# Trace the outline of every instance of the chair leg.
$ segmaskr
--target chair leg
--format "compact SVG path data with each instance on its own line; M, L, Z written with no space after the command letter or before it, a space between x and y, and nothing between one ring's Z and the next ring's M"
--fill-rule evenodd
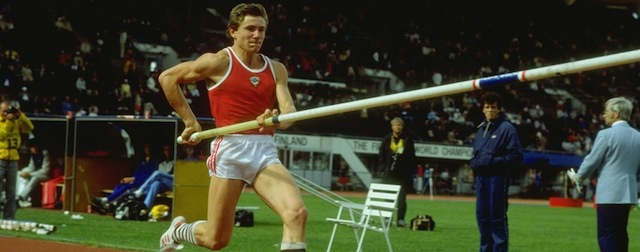
M385 237L387 243L388 249L388 251L392 252L393 250L392 248L390 239L388 235L389 229L391 225L392 221L390 218L382 218L381 216L380 220L382 223L383 233Z
M334 239L338 224L334 224L333 230L331 236L330 240L328 245L327 252L330 252L331 251L332 243Z
M388 251L392 252L393 251L390 239L388 235L388 232L385 232L385 235L384 233L388 247Z
M363 228L362 233L359 239L358 240L358 246L356 252L362 252L362 246L365 235L367 228Z
M359 228L355 228L355 226L353 229L355 237L356 242L359 242L360 239Z

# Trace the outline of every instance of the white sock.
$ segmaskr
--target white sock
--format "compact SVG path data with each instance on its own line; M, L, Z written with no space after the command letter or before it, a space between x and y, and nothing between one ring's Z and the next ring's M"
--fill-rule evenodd
M186 241L192 244L198 245L197 244L195 236L195 226L206 221L202 220L193 223L184 224L177 227L173 236L175 241L178 242Z
M281 251L292 250L306 250L306 243L302 242L284 242L284 240L281 244Z

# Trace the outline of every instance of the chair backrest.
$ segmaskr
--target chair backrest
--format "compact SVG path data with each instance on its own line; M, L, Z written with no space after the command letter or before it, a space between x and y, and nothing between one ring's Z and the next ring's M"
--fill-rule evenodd
M396 185L376 183L372 183L369 188L369 189L365 203L365 206L371 206L375 209L376 207L393 208L397 207L397 202L400 189L400 185ZM366 208L362 213L363 216L370 215L379 215L386 218L391 218L394 212L395 211L377 210L373 210Z

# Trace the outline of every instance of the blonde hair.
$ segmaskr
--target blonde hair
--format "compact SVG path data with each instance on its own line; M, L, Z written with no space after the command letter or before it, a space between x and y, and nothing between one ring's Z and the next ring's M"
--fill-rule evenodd
M398 124L404 125L404 122L402 118L398 117L394 117L390 122L391 126L392 125L397 123Z

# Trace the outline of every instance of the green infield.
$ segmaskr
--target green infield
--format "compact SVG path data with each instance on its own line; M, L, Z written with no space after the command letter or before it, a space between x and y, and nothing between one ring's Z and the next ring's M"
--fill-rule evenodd
M58 230L48 235L39 235L27 232L0 230L0 235L39 239L134 251L157 251L159 238L169 225L170 219L158 222L128 221L117 220L110 216L81 213L64 214L61 210L45 210L37 208L18 209L17 216L19 220L39 222L56 225ZM554 208L544 203L533 204L512 200L509 207L510 251L554 251L572 252L598 251L596 232L596 211L590 204L580 208ZM433 216L436 226L435 231L413 231L408 227L404 228L392 227L390 237L395 251L478 251L478 232L475 220L473 199L458 197L437 198L430 201L427 196L417 196L409 198L407 220L419 214L427 214ZM224 250L231 251L279 251L279 243L281 239L282 225L278 217L252 192L244 192L238 205L249 206L258 206L259 210L254 210L254 227L235 227L231 244ZM304 194L304 200L309 212L307 227L308 251L326 251L331 231L333 226L324 219L328 217L334 217L337 212L337 207L315 196ZM332 251L354 251L356 247L353 231L345 227L339 227ZM629 251L640 251L640 225L639 210L632 209L628 228L630 241ZM386 244L382 234L370 231L365 239L364 251L386 251ZM188 243L182 251L207 251ZM364 201L365 193L360 196L352 196L346 198L359 203ZM79 214L82 218L71 218L75 214Z

